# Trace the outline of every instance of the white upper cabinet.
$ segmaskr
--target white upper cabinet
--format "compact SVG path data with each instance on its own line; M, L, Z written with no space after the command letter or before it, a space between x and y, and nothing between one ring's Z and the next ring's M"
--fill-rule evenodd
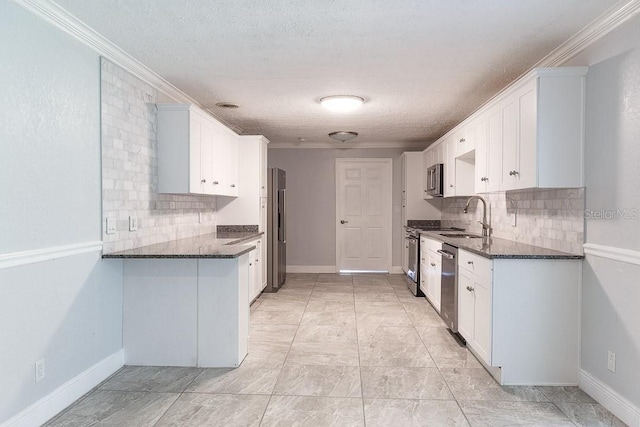
M237 137L235 147L239 165L236 169L235 176L238 180L236 187L231 187L233 180L229 177L225 187L230 190L235 190L238 197L229 203L219 202L216 217L219 225L259 225L259 231L264 231L266 210L264 206L267 175L267 167L266 148L269 141L261 135L244 135ZM238 167L241 173L237 173Z
M431 159L438 164L438 153L436 147L445 147L445 197L467 195L469 191L479 193L534 188L573 188L584 186L583 160L584 156L584 107L586 67L556 67L533 70L425 150L425 159ZM473 162L473 170L468 168Z
M238 196L237 175L237 135L232 131L218 122L212 117L196 107L188 104L158 104L158 128L157 132L158 154L158 192L177 194L200 194L234 196Z
M512 90L501 101L503 128L503 145L502 190L534 188L555 188L580 187L584 185L583 172L584 140L584 107L586 66L559 68L537 69Z

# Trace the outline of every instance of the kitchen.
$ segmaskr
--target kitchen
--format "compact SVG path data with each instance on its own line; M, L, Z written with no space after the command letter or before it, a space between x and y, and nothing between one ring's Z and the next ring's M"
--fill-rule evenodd
M153 200L141 196L145 188L115 188L103 198L104 181L123 177L102 175L101 158L117 159L117 150L129 143L123 135L114 135L112 151L85 142L101 140L101 112L100 86L101 55L119 71L127 61L117 49L93 51L68 36L69 23L52 25L41 18L51 11L38 2L25 2L28 12L12 2L3 3L2 17L8 19L3 45L8 67L3 66L4 81L14 82L4 102L3 141L17 140L25 142L8 147L3 143L3 201L3 255L2 283L3 342L13 351L3 352L3 383L1 421L7 421L44 398L65 400L63 385L122 348L122 299L108 284L122 282L122 272L98 258L93 248L110 245L99 220L104 209L120 210L121 191L136 191L139 207L154 201L155 225L137 246L202 234L203 228L216 229L216 202L205 197L164 195ZM528 224L526 228L510 226L512 212L501 192L489 195L493 232L502 238L512 228L517 228L520 240L536 234L539 246L546 239L562 242L569 230L573 244L579 245L579 232L551 222L552 233L543 234L548 225L528 223L530 213L566 199L577 200L592 212L636 209L638 153L632 138L638 133L634 112L637 108L638 21L634 14L637 4L632 1L589 29L588 45L559 52L545 64L568 66L590 66L586 76L584 194L573 194L535 190L515 193L517 224ZM634 362L638 360L637 312L638 290L632 279L637 271L638 230L632 216L603 220L593 217L585 219L582 241L586 258L582 261L579 386L628 424L637 423L639 400ZM289 196L288 241L288 270L297 274L327 274L336 264L336 212L334 164L337 158L393 158L391 263L393 272L401 272L403 237L401 220L401 153L424 150L424 142L374 143L366 129L353 128L361 133L348 150L327 139L308 141L307 148L295 148L304 132L296 130L292 141L273 137L266 125L260 133L269 137L268 165L286 170ZM168 82L128 61L129 68L117 79L135 86L133 97L143 103L167 103L166 93L178 96ZM430 203L431 214L418 219L467 221L467 231L479 233L480 210L462 214L467 199L447 198ZM518 75L493 88L455 121L443 125L430 140L437 140ZM14 265L15 254L55 247L66 248L52 254L31 254L31 263ZM33 363L45 355L48 361L45 381L33 382ZM358 125L355 119L339 118L328 132ZM616 373L607 369L607 351L617 353ZM531 65L578 31L579 27L548 48ZM95 377L88 375L80 388L96 386ZM612 31L600 38L592 37L604 28ZM118 231L125 227L126 215L116 225ZM69 105L61 101L62 94L74 100ZM372 96L365 107L380 101ZM314 197L303 198L306 191L313 191ZM143 121L148 111L137 111ZM573 254L574 246L560 249ZM540 199L542 208L530 205ZM48 110L34 117L34 111ZM583 26L600 13L594 13Z

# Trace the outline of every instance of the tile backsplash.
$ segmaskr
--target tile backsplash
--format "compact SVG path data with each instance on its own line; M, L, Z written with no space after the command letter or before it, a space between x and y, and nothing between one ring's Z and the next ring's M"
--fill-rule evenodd
M487 215L493 229L492 236L575 254L583 254L584 232L584 215L585 201L583 187L573 189L539 189L492 193L483 196L487 203ZM469 213L463 213L468 197L443 198L442 207L442 226L447 227L461 227L471 232L481 234L482 227L477 221L482 220L482 203L476 200L471 202ZM515 214L515 227L513 224Z
M101 64L102 171L103 199L103 232L104 254L167 241L215 232L216 199L210 196L157 194L158 176L156 130L157 118L156 105L159 91L102 57ZM106 217L116 220L116 233L106 234ZM138 231L129 231L129 216L138 219Z

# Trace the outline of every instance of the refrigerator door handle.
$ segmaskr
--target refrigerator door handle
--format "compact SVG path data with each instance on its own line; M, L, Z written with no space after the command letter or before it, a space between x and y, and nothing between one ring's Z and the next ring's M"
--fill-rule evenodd
M282 222L281 226L283 231L283 234L282 232L283 238L282 243L286 243L286 193L286 189L282 189L282 201L283 199L282 208Z

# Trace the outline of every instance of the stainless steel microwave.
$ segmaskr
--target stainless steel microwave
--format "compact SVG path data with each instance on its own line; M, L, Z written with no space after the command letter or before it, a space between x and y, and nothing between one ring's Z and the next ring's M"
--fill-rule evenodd
M435 197L443 197L443 163L439 163L435 164L427 169L427 186L426 190L428 195Z

